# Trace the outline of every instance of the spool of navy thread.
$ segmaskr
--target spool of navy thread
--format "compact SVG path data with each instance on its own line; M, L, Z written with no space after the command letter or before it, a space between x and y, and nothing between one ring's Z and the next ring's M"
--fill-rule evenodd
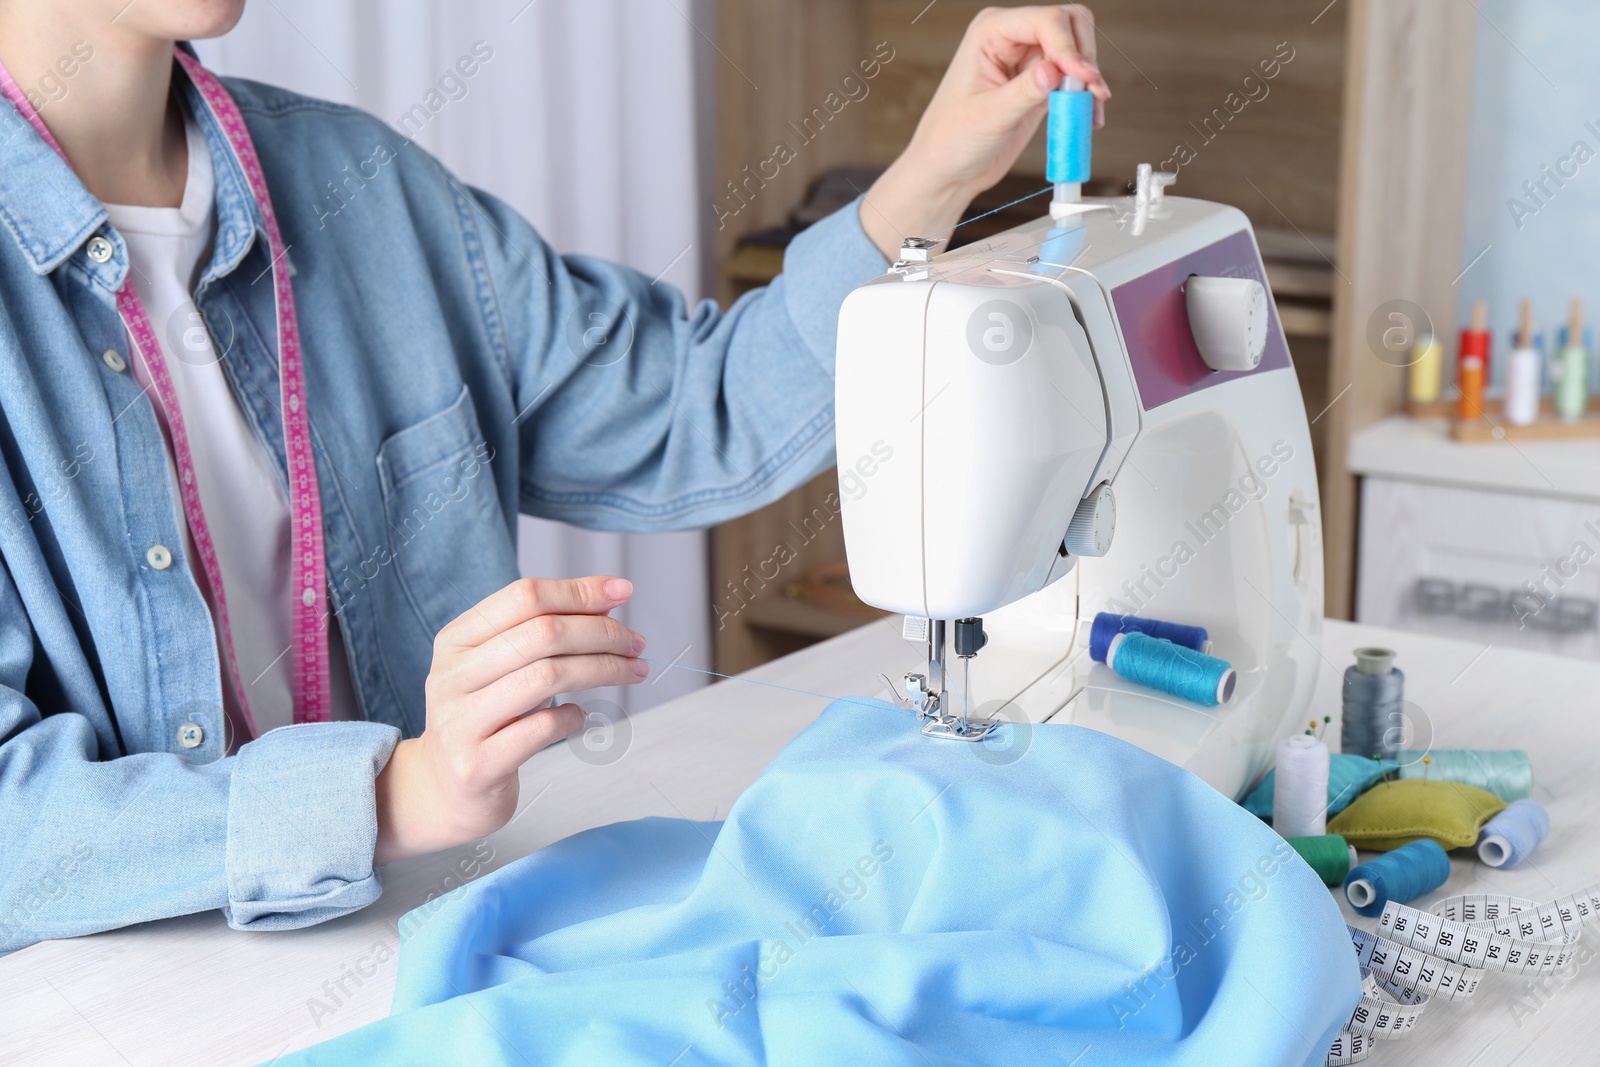
M1347 900L1360 915L1377 917L1390 900L1406 903L1443 885L1450 875L1449 856L1438 843L1430 839L1419 839L1351 869L1345 880L1344 887Z
M1341 752L1366 757L1393 758L1405 741L1403 706L1404 702L1404 673L1393 666L1394 652L1386 649L1362 648L1355 650L1356 663L1346 670L1344 677L1341 730Z
M1073 84L1077 88L1056 90L1049 94L1047 124L1047 180L1053 184L1072 183L1080 184L1089 180L1090 174L1094 97L1072 78L1063 84Z
M1112 639L1119 633L1140 632L1203 653L1209 653L1209 636L1205 628L1131 615L1123 615L1107 612L1101 612L1096 615L1091 628L1089 644L1091 659L1105 664Z
M1490 866L1498 868L1509 868L1517 866L1548 836L1551 821L1546 810L1536 802L1529 799L1520 799L1513 802L1493 818L1481 829L1477 845L1477 850L1480 860Z

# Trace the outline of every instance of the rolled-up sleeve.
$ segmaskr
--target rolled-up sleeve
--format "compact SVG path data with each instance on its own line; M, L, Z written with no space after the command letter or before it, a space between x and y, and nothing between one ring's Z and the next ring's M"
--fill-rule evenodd
M473 201L463 212L486 271L492 320L517 421L521 507L529 513L599 529L656 530L702 527L749 512L814 476L834 460L833 373L838 312L847 293L885 270L887 263L862 230L856 201L799 234L786 249L783 272L770 286L747 293L725 311L707 300L692 308L681 292L639 272L579 255L558 256L516 213L486 194L463 191Z
M312 924L371 903L380 891L372 863L376 831L374 780L399 738L393 727L361 722L284 728L247 744L236 756L197 766L169 752L101 758L95 733L84 716L69 711L46 715L24 691L37 646L11 578L0 568L0 903L0 955L42 940L86 934L149 920L221 908L235 927L278 929Z
M233 763L227 808L226 863L228 920L234 928L284 929L314 924L373 903L381 893L381 882L373 863L377 832L374 784L399 738L397 729L365 721L286 726L242 747Z

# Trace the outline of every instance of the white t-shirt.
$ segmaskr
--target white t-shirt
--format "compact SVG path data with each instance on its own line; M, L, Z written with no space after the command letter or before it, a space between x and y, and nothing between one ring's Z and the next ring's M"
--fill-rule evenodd
M215 233L215 176L207 142L192 118L186 118L188 172L181 207L163 208L105 204L110 220L127 245L133 281L161 345L188 437L204 513L215 546L242 683L258 734L293 722L292 693L290 575L291 545L288 501L267 452L256 437L235 398L192 293L210 256ZM359 719L339 630L331 618L328 637L332 719ZM214 597L189 537L169 444L168 467L187 554L195 577L215 617ZM245 741L220 626L218 632L225 705L230 721L229 751ZM133 372L142 386L150 388L149 370L133 345Z

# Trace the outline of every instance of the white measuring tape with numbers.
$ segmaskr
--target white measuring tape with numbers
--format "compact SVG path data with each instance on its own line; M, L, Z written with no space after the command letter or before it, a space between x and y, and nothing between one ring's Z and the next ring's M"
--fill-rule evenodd
M1520 898L1496 895L1466 895L1442 899L1427 912L1393 902L1384 907L1376 933L1348 928L1363 972L1363 996L1326 1056L1329 1067L1361 1062L1370 1055L1377 1041L1403 1037L1412 1032L1429 1002L1437 999L1462 1001L1472 997L1487 970L1519 975L1544 975L1563 971L1573 964L1578 940L1584 924L1600 921L1600 888L1600 884L1544 905Z

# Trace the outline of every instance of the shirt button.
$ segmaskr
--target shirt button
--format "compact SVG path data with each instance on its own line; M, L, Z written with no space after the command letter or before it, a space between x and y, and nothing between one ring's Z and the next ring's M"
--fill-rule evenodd
M172 557L168 548L160 544L155 544L147 552L147 560L151 567L159 571L167 569L171 565Z
M108 368L115 372L120 373L126 370L127 365L126 362L119 352L114 349L106 349L102 355L103 361Z
M95 236L88 241L86 249L87 256L95 263L102 264L108 262L114 254L114 246L109 240L101 236Z
M192 749L204 743L205 734L202 726L193 722L185 722L178 729L178 739L181 746L187 749Z

